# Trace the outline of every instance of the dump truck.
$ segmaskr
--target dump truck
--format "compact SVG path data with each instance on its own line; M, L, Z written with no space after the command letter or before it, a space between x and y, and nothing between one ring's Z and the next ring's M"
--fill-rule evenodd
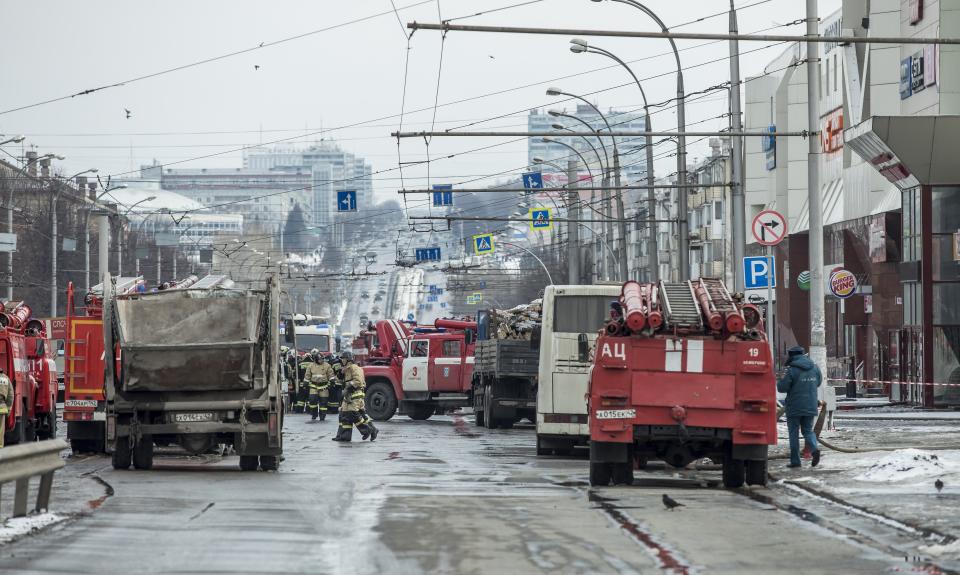
M494 429L499 428L508 429L525 417L535 422L538 373L539 367L539 340L494 339L478 339L474 353L474 367L472 384L476 425Z
M203 453L218 445L231 445L240 457L241 470L276 470L281 462L283 399L279 370L280 329L279 278L275 274L268 277L262 289L239 289L221 276L210 276L184 288L114 296L110 282L105 284L103 312L105 339L104 348L115 350L116 362L106 362L106 434L114 468L151 469L155 444L178 444L190 453ZM283 331L295 343L292 320Z

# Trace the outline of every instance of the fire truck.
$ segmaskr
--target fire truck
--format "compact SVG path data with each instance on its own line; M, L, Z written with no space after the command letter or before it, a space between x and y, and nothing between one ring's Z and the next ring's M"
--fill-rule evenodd
M678 283L641 284L631 281L623 285L615 312L596 342L589 386L590 476L591 485L632 484L634 467L643 467L649 459L659 459L678 469L697 459L708 458L722 465L724 487L735 488L747 484L765 484L767 479L767 449L777 441L775 383L770 349L765 337L759 310L732 297L721 280L704 278Z
M31 309L22 301L10 301L3 304L3 310L0 314L0 366L10 379L13 387L13 404L6 418L6 426L0 432L5 433L4 437L6 444L22 443L55 437L57 420L56 407L57 375L54 357L56 350L47 344L46 333L43 322L33 318Z
M369 416L378 421L389 420L398 410L412 419L425 420L441 410L472 405L472 383L476 322L438 318L431 327L408 327L396 320L383 320L375 322L376 337L369 340L375 345L368 354L367 363L363 368L367 386L366 406Z

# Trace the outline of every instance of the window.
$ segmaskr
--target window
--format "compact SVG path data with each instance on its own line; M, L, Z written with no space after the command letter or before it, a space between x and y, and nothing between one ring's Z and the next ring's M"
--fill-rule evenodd
M723 202L714 202L714 218L718 220L723 220Z
M324 353L330 352L330 339L328 335L310 334L296 334L297 346L298 351L303 352L308 352L314 348L319 350Z
M414 340L411 345L410 357L428 357L429 351L429 340Z
M554 324L553 332L558 333L595 333L602 328L605 322L609 317L610 302L616 300L616 296L560 296L555 299L553 312Z
M833 81L834 91L838 91L838 67L837 54L833 54Z
M461 357L461 346L459 340L445 340L442 347L443 357Z

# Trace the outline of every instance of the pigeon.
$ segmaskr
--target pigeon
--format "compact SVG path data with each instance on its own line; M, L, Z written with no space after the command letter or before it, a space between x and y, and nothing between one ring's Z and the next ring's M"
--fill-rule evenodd
M263 42L262 41L259 45L259 47L263 47L265 43Z
M944 484L942 480L938 478L935 482L935 487L939 493L941 492L944 486Z
M254 68L255 70L259 70L260 66L258 65L254 65Z
M488 56L490 59L494 59L496 58L492 55L488 55Z
M132 115L132 112L128 109L125 108L124 110L126 115L126 119L130 119Z
M665 506L668 510L672 510L677 507L684 506L683 504L679 503L666 494L662 495L662 501Z

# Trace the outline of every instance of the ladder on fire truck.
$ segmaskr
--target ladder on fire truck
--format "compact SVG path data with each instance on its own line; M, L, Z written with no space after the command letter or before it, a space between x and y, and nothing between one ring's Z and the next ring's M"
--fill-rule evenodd
M691 283L687 281L675 283L661 281L659 285L658 294L664 314L664 319L669 327L676 328L692 329L698 331L703 330L703 320L701 309L696 300Z
M722 280L715 278L700 278L698 281L706 291L716 311L724 315L728 313L736 313L738 309Z

